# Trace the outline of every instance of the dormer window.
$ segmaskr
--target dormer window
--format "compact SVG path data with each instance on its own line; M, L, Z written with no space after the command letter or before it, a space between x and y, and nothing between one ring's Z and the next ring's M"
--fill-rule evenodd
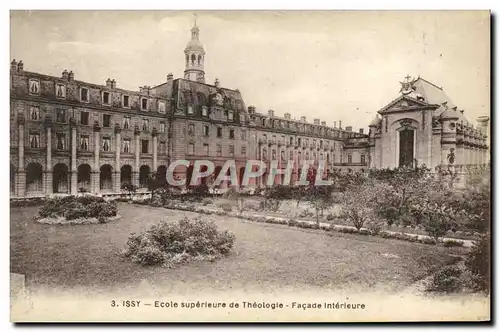
M158 104L158 111L159 113L163 113L163 115L166 111L165 112L166 108L165 103L164 101L159 101Z
M30 79L29 82L29 94L34 95L40 95L40 81L35 79Z
M148 106L148 99L146 98L141 98L141 109L143 110L147 110Z
M208 116L208 108L206 106L202 106L202 116Z
M56 91L55 90L56 96L57 98L62 99L66 98L66 86L64 84L58 83L57 83L55 87Z
M193 114L193 106L192 105L188 105L188 114L191 115Z
M89 102L89 89L84 87L83 87L81 88L80 89L80 101L83 102Z
M228 119L229 121L233 121L234 117L233 112L231 109L229 112L228 110Z

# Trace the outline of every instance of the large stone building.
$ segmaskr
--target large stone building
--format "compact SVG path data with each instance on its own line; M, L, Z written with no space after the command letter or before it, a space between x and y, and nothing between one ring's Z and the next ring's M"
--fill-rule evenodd
M190 179L195 160L207 159L215 163L215 175L203 182L211 182L227 160L235 160L238 176L241 181L246 161L258 159L268 164L275 159L282 168L290 161L294 164L290 184L297 183L303 160L325 160L328 169L338 168L344 171L363 171L369 167L393 167L408 163L414 159L432 165L443 163L451 148L455 149L458 163L483 162L484 150L484 132L473 129L451 102L445 103L440 100L441 96L433 90L426 94L428 87L433 85L421 79L408 83L408 91L379 112L383 116L371 123L369 134L352 131L352 127L342 128L341 123L329 126L318 118L309 123L304 115L297 121L287 112L284 117L275 116L273 109L264 114L257 112L254 106L246 107L240 91L222 87L217 78L213 84L206 84L204 67L205 51L199 39L199 28L195 25L191 31L191 39L184 50L185 62L184 78L175 79L168 73L166 82L153 87L145 86L136 91L120 89L115 79L109 79L102 85L76 80L74 72L65 70L57 77L26 71L22 62L12 61L10 73L11 106L10 113L11 134L10 139L11 195L19 197L49 195L55 193L76 193L82 188L93 193L118 193L125 182L145 187L150 173L155 171L163 177L173 160L190 160L191 167L176 167L174 177ZM269 173L264 174L250 185L264 186L268 183ZM275 184L283 180L283 176L277 176Z

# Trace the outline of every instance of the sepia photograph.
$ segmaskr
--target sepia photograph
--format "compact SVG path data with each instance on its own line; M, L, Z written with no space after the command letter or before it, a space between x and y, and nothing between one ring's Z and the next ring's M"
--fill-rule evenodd
M333 323L454 322L491 322L491 64L491 12L487 10L389 11L273 10L11 10L9 35L10 173L10 322L106 322Z

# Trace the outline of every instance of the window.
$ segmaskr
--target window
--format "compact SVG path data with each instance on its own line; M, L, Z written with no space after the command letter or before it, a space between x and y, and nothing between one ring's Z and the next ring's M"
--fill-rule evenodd
M209 127L208 125L204 125L203 128L203 135L205 136L209 136Z
M32 95L39 95L40 93L40 83L38 80L30 79L29 82L29 93Z
M320 140L320 148L323 148L323 142L324 141Z
M306 152L305 158L307 159L305 160L309 160L309 152Z
M188 148L188 154L193 155L195 151L194 148L194 143L189 143Z
M142 140L141 145L141 153L148 153L149 141L147 140Z
M56 97L62 99L66 97L66 86L63 84L57 83L56 86Z
M290 145L293 145L293 137L290 137L290 141L289 139Z
M59 150L64 150L65 148L65 134L63 133L57 133L57 141L56 148Z
M234 145L229 145L229 155L234 156Z
M348 158L348 162L349 164L352 163L352 155L349 154L347 157Z
M289 155L289 159L292 160L294 159L293 151L290 151Z
M40 111L38 106L30 106L29 109L29 118L32 120L40 120Z
M124 108L129 108L130 106L129 101L129 97L128 95L124 95L123 98L123 99L122 103Z
M130 153L130 139L124 139L123 144L123 149L122 149L124 153Z
M228 111L228 119L229 121L233 121L234 118L233 111L229 110L231 111Z
M194 136L194 124L189 124L188 127L188 136Z
M161 113L165 113L165 108L166 110L165 103L164 101L159 101L158 104L158 112Z
M142 98L141 101L141 109L143 110L147 110L148 105L148 101L147 98Z
M298 158L296 159L301 160L301 153L299 150L298 154Z
M110 102L110 93L108 92L103 92L102 95L102 103L105 104L109 104Z
M273 135L272 138L272 143L276 143L276 135Z
M221 156L222 154L222 148L221 144L217 144L216 149L217 156Z
M363 153L360 157L360 160L362 164L365 164L365 156Z
M80 100L83 102L89 102L89 92L88 88L86 88L82 87L80 90Z
M39 133L35 132L31 133L30 132L29 138L30 148L39 148L40 146L40 137Z
M161 141L159 145L159 149L158 153L161 154L167 153L166 152L166 147L165 142L162 141L162 143Z
M145 131L149 131L149 119L143 119L142 122L142 130Z
M240 114L240 122L243 123L245 122L245 118L244 114Z
M87 135L81 135L80 138L80 150L87 151L88 151L89 145L89 136Z
M314 147L316 147L316 140L313 140L312 145Z
M313 160L317 160L317 156L316 152L313 152Z
M204 153L207 157L209 154L209 145L208 143L204 143L203 145L204 147Z
M125 116L123 120L123 129L129 129L130 127L131 118L129 116Z
M243 146L241 148L241 155L242 157L246 157L246 148L247 147Z
M80 124L83 125L88 125L89 123L89 112L81 111L80 114Z
M67 122L66 121L66 113L64 109L56 109L56 122L63 123Z
M188 105L188 114L191 115L193 114L193 106L192 105Z
M103 114L103 127L110 127L110 125L111 115L107 114Z
M276 157L276 151L274 148L272 151L272 160L276 160L277 155Z
M208 108L206 106L202 106L202 116L208 116Z
M267 150L266 148L263 148L262 154L262 158L263 160L267 160L268 159L268 155Z
M229 137L230 139L234 139L234 129L231 129L229 132Z
M165 133L166 125L165 127L165 122L160 122L160 133Z
M281 161L285 161L286 159L285 151L283 149L280 154L281 156Z
M265 126L266 124L266 120L264 117L262 120L262 126Z
M103 151L108 152L110 151L111 141L110 143L110 138L108 137L103 137L102 143L102 147Z
M297 138L297 143L300 147L301 143L301 138Z
M245 130L241 130L240 132L241 138L241 140L246 140L246 132Z
M220 138L222 137L222 129L223 128L219 127L217 129L217 137Z

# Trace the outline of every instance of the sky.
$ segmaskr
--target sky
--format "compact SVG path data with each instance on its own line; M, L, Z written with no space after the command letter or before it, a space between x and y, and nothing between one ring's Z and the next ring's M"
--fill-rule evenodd
M212 84L217 77L223 87L240 90L246 105L254 105L263 114L272 108L279 117L288 112L298 119L305 115L308 121L318 118L330 125L341 120L343 127L367 128L377 111L399 95L400 83L406 75L420 76L442 87L446 93L471 120L490 113L490 17L488 12L456 11L355 12L351 11L154 11L11 11L10 59L23 60L25 70L60 76L64 69L74 71L75 79L104 85L107 78L114 78L120 88L138 90L139 86L160 84L166 81L167 74L173 72L175 79L184 75L184 49L190 38L195 14L200 31L200 41L204 45L206 82Z

